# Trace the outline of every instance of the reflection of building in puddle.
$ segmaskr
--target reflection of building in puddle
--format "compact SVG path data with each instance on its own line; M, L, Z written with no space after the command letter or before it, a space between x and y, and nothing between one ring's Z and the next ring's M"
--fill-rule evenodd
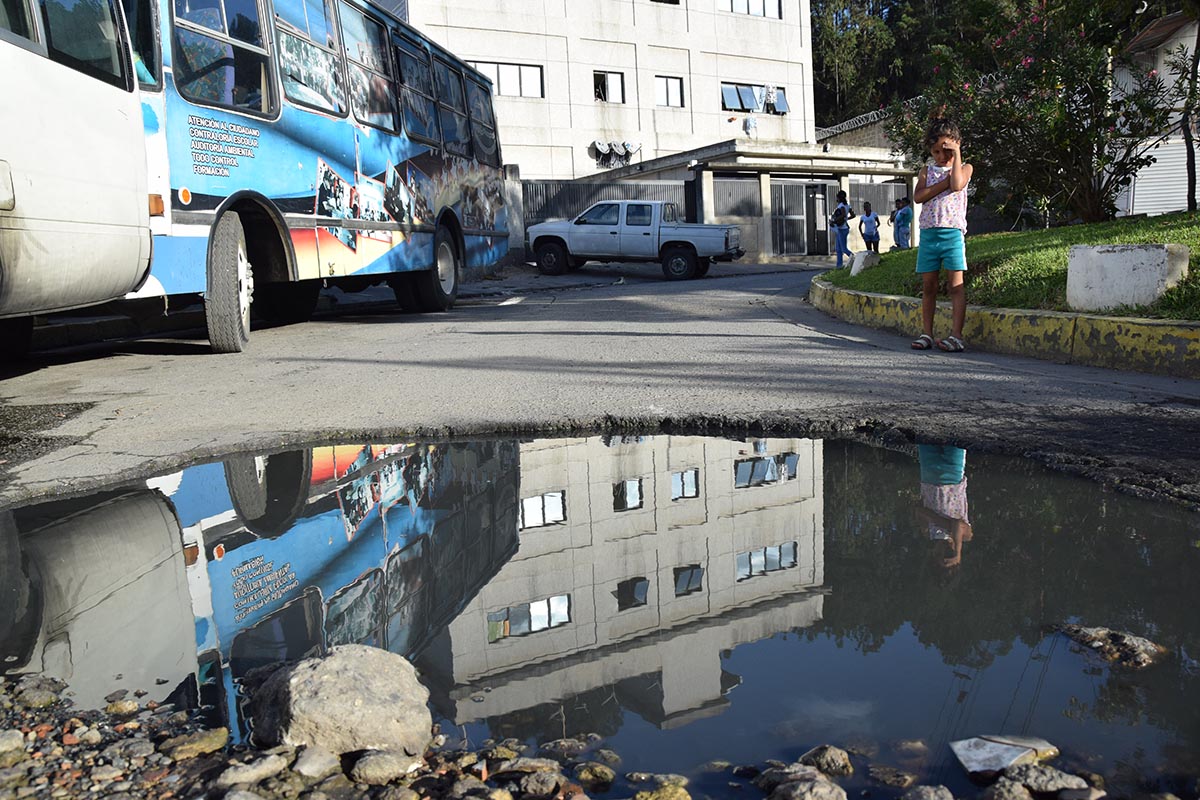
M615 440L598 438L535 442L521 445L521 543L517 554L429 647L420 662L444 714L458 723L517 714L538 705L601 689L657 725L668 727L721 710L738 678L722 670L721 653L740 644L809 625L821 617L823 572L823 472L821 442L782 438L751 443L715 439L664 436Z

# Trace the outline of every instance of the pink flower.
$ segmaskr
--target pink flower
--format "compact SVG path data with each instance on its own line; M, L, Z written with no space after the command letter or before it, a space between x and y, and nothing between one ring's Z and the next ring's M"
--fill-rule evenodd
M1158 73L1157 69L1153 69L1148 73L1150 78L1156 78L1158 74Z
M1039 15L1035 14L1031 16L1031 22L1036 24L1039 20Z
M1020 63L1021 68L1028 68L1034 61L1033 57L1027 56L1022 59Z
M965 90L969 90L970 88L970 83L964 83L963 85L963 89Z
M935 75L939 74L940 70L940 66L936 65L933 68L933 74Z

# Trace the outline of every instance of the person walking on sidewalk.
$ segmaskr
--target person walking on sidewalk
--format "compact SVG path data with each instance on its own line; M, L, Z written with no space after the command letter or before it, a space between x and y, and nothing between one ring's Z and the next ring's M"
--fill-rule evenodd
M935 345L945 352L962 352L966 302L965 297L964 274L966 270L965 247L967 188L973 172L971 165L963 163L961 152L962 135L956 123L938 117L931 122L924 140L934 161L920 170L913 201L924 204L919 217L920 237L916 270L922 277L922 314L923 332L911 345L912 349L927 350ZM952 304L952 334L945 338L934 341L933 330L940 270L947 272L948 291Z
M843 256L853 256L848 246L848 235L850 230L849 219L855 216L853 211L848 202L846 191L838 191L836 197L838 202L830 219L835 236L836 258L836 267L840 269L843 265Z

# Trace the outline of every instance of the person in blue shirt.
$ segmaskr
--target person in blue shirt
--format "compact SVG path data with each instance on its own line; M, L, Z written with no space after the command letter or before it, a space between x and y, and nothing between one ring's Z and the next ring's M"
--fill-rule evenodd
M859 230L868 252L879 253L879 232L880 220L878 214L873 211L870 202L863 202L863 213L859 219Z
M910 245L911 233L912 210L908 198L898 198L896 202L896 207L890 218L894 225L894 231L895 249L909 249Z

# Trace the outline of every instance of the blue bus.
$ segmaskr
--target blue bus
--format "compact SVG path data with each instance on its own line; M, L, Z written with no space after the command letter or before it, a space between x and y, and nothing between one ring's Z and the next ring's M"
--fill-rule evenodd
M462 268L487 266L506 255L508 239L502 163L489 79L379 6L364 0L130 0L124 5L141 93L151 194L162 199L152 211L153 255L150 278L140 295L203 295L210 344L215 352L240 352L248 345L252 312L271 322L298 322L311 316L322 284L355 291L386 281L405 310L445 311L455 304Z

